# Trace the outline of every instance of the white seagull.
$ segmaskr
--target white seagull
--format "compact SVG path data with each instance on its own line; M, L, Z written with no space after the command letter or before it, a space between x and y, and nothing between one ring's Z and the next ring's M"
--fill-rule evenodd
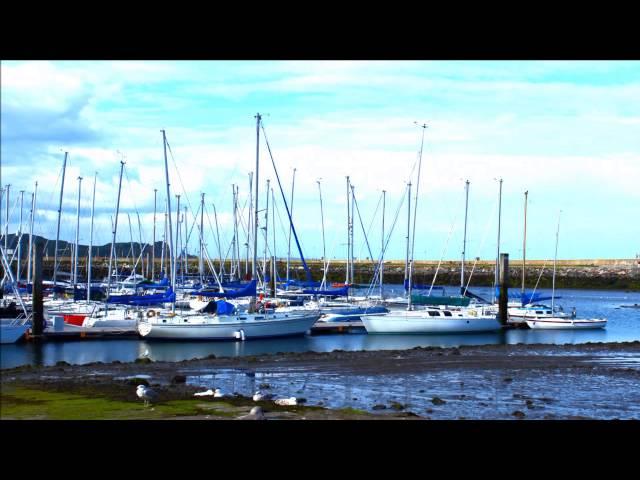
M208 389L207 391L194 393L194 396L214 396L214 392L215 393L212 389Z
M273 402L278 405L282 405L286 406L297 405L297 401L296 397L291 397L289 398L277 399Z
M264 414L262 408L258 406L252 408L249 414L242 416L241 416L236 419L241 420L265 420Z
M255 402L262 401L271 400L274 396L273 394L269 394L261 393L260 391L256 391L252 398L253 398L253 401L257 401Z
M138 397L144 400L144 405L147 406L152 403L157 399L157 393L153 390L143 385L138 385L136 392Z
M225 393L224 395L219 388L216 388L214 391L214 398L220 398L225 397Z

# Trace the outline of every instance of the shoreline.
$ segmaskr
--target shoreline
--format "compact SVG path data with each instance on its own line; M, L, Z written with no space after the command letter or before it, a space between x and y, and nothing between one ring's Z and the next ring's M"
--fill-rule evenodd
M628 363L640 358L640 341L616 343L593 343L560 345L530 344L447 347L418 347L408 350L353 351L282 353L243 357L210 357L176 362L154 362L147 358L128 363L114 362L70 365L65 362L46 367L25 366L2 370L2 410L0 419L17 418L95 419L99 418L228 419L246 415L252 406L261 405L269 419L442 419L599 418L603 415L640 419L640 369ZM253 402L248 392L222 399L194 398L193 393L207 389L197 383L201 376L223 379L228 376L236 386L239 379L272 378L272 393L288 397L291 389L276 379L283 377L291 380L317 378L327 383L327 391L342 392L345 381L356 391L370 384L379 384L377 393L383 400L368 399L366 405L330 407L317 400L293 407L276 406L271 402ZM155 410L144 408L135 396L135 385L147 381L163 398ZM63 400L71 395L84 405L94 396L100 399L95 409L69 411L62 407ZM404 389L404 400L390 393L389 379L400 379ZM624 400L616 391L616 385L625 386ZM303 394L317 395L315 391L303 388ZM592 398L593 405L583 403L585 398ZM545 386L541 389L540 379L547 378ZM594 393L604 398L597 402Z

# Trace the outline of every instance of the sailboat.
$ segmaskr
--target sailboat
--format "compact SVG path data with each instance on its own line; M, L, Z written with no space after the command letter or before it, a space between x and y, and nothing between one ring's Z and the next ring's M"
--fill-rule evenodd
M251 300L248 312L241 312L234 305L223 300L213 301L199 312L185 315L176 313L174 304L171 312L149 310L138 321L138 331L141 336L151 339L192 340L239 340L243 341L247 339L304 335L320 317L318 310L302 309L297 311L277 312L268 311L256 312L257 304L255 287L252 292ZM254 240L252 272L252 279L257 279L258 197L259 151L261 116L258 112L256 128L257 138L256 155L255 202ZM166 150L167 145L165 131L163 135L167 194L169 200L169 180ZM175 286L175 261L173 261L171 285ZM169 230L170 250L174 251L171 230ZM168 207L170 225L171 208L169 202Z
M23 312L11 319L4 319L0 320L0 344L8 344L18 342L24 335L31 326L31 316L27 310L18 290L18 287L5 254L5 250L0 245L0 261L5 271L9 277L11 286Z
M416 189L412 242L411 249L409 249L409 231L407 235L407 253L411 252L411 256L407 255L408 303L406 310L394 311L384 315L374 315L362 317L362 321L368 333L390 334L460 333L493 331L499 330L501 326L494 311L490 308L480 307L465 308L447 307L427 307L423 309L414 309L412 299L412 280L414 256L415 234L415 227L417 212L417 202L420 177L422 155L426 125L420 125L423 129L422 140L418 168L418 179ZM409 214L408 227L410 224L411 207L409 203L408 216Z
M562 311L558 311L554 308L555 296L555 282L558 244L560 220L559 214L556 236L556 243L553 268L551 308L540 306L532 306L537 308L531 310L533 318L524 317L529 328L536 329L588 329L603 328L607 325L607 320L603 318L599 319L577 319L575 308L570 315Z

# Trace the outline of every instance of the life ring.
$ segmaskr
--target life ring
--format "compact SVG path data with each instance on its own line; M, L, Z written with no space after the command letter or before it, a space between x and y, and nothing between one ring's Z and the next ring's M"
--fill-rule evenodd
M156 316L156 312L153 310L148 310L146 314L147 319L148 318L151 318Z

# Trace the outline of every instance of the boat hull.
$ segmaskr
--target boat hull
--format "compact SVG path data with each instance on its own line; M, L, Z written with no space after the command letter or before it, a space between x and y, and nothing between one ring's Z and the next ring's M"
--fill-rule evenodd
M236 340L303 335L312 327L319 318L318 314L300 316L286 315L279 318L272 315L263 315L264 320L240 320L238 316L220 320L219 316L197 323L195 319L184 321L168 319L163 323L159 320L138 322L138 333L145 338L152 339L185 340Z
M441 333L461 333L495 331L501 329L501 325L497 318L491 317L433 317L418 315L409 315L405 314L392 314L381 316L363 316L362 321L368 333L393 334L418 334Z
M10 344L18 342L24 335L29 327L28 323L21 325L0 325L0 344Z
M560 319L535 319L526 321L527 325L532 329L592 329L605 328L608 320L594 320Z

